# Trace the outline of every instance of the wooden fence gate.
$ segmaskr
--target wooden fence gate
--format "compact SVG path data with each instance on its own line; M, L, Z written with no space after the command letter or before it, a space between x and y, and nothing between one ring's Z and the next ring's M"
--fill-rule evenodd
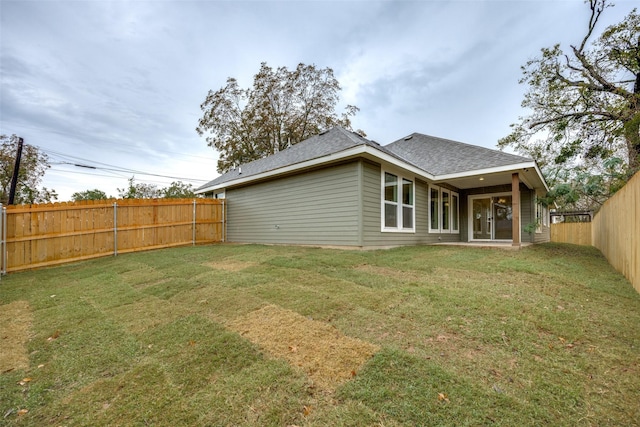
M2 207L0 250L1 273L5 273L130 252L178 246L225 242L225 200L203 199L121 199L35 205L19 205Z

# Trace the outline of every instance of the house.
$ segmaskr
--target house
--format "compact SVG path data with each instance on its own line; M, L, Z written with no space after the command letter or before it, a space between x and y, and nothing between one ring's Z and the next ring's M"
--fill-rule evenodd
M416 133L384 146L337 126L268 157L239 166L197 189L196 193L227 200L227 242L318 245L367 248L454 242L503 242L519 246L521 242L542 242L550 239L548 212L537 199L547 193L548 187L536 163L528 158L463 143Z

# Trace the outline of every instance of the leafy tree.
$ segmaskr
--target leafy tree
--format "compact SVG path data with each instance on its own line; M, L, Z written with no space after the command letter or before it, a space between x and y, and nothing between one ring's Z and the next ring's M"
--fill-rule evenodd
M162 190L158 189L157 185L140 183L135 184L135 177L133 177L128 180L129 186L123 189L117 188L119 194L118 198L129 199L158 198L162 197Z
M38 188L42 180L47 169L50 167L47 155L39 150L38 148L28 144L23 144L21 159L15 195L13 203L20 204L47 203L56 200L58 196L54 189ZM0 163L1 167L0 174L0 203L4 204L8 203L11 181L15 164L18 142L18 138L15 134L10 137L4 135L0 135Z
M516 151L532 156L543 167L576 168L576 177L584 170L595 168L604 169L602 162L614 157L623 158L630 174L640 169L640 16L634 8L621 23L607 27L597 40L591 40L601 15L609 5L607 0L589 0L590 16L586 32L579 45L572 45L566 54L557 43L553 48L542 48L540 57L530 60L522 67L523 73L520 83L530 86L521 105L532 112L512 125L512 133L498 142L500 147L512 146Z
M322 131L337 125L351 129L350 117L358 111L357 107L348 105L340 118L335 111L341 88L334 76L331 68L320 69L313 65L299 64L296 69L291 71L284 67L273 69L263 62L258 73L254 77L253 88L241 89L236 79L229 77L224 87L215 92L210 90L205 100L200 106L203 113L196 130L200 136L206 135L207 144L219 151L218 172L223 173L241 164L268 156L286 148Z
M628 177L626 168L622 159L616 157L612 157L602 161L602 167L599 171L583 166L579 166L572 169L557 168L549 170L546 176L551 189L542 202L548 205L553 204L561 211L592 210L596 212L606 200L626 183Z
M109 198L106 193L97 189L92 190L87 190L79 192L73 193L71 197L73 201L96 200L104 200Z
M172 182L170 186L162 189L161 191L162 197L167 198L190 198L195 197L194 189L192 184L185 184L179 181L175 181L177 182Z

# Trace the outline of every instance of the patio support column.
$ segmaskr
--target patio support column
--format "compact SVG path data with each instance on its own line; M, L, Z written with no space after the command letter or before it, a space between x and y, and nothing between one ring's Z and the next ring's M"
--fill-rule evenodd
M512 176L512 233L513 241L512 245L515 247L521 247L520 236L520 193L519 186L520 182L518 173L513 173Z

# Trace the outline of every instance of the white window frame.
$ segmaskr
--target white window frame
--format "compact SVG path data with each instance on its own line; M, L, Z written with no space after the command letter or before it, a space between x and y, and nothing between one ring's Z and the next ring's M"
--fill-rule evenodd
M396 171L383 169L381 172L381 231L384 232L407 233L415 233L416 217L416 189L415 178L404 175ZM385 200L385 196L386 182L385 178L386 174L390 174L396 177L397 193L397 201L395 202ZM385 223L386 209L385 210L387 204L396 206L397 227L387 227ZM407 205L403 203L403 184L405 180L411 182L412 200L412 205ZM404 207L412 207L412 227L408 228L404 228L403 219L404 217L403 212Z
M451 234L459 234L460 230L459 231L460 225L460 197L458 193L450 190L450 203L452 204L453 199L454 195L457 201L456 208L456 213L457 223L455 229L454 227L453 214L453 210L450 210L450 230Z
M429 233L450 234L459 234L460 230L460 194L452 190L434 185L429 185L428 192L428 219ZM438 228L432 228L432 190L438 193L438 199L436 205L436 213L438 217ZM443 193L448 193L448 229L443 228L444 209L443 211ZM452 201L454 196L457 198L457 211L456 216L458 220L457 228L454 228L453 219Z
M440 226L441 218L440 211L441 205L440 207L441 202L440 187L429 185L428 192L428 219L429 233L440 233ZM433 212L432 207L433 202L432 199L432 192L434 191L437 193L438 197L435 207L437 218L438 227L433 229L432 224L433 224L432 217Z

